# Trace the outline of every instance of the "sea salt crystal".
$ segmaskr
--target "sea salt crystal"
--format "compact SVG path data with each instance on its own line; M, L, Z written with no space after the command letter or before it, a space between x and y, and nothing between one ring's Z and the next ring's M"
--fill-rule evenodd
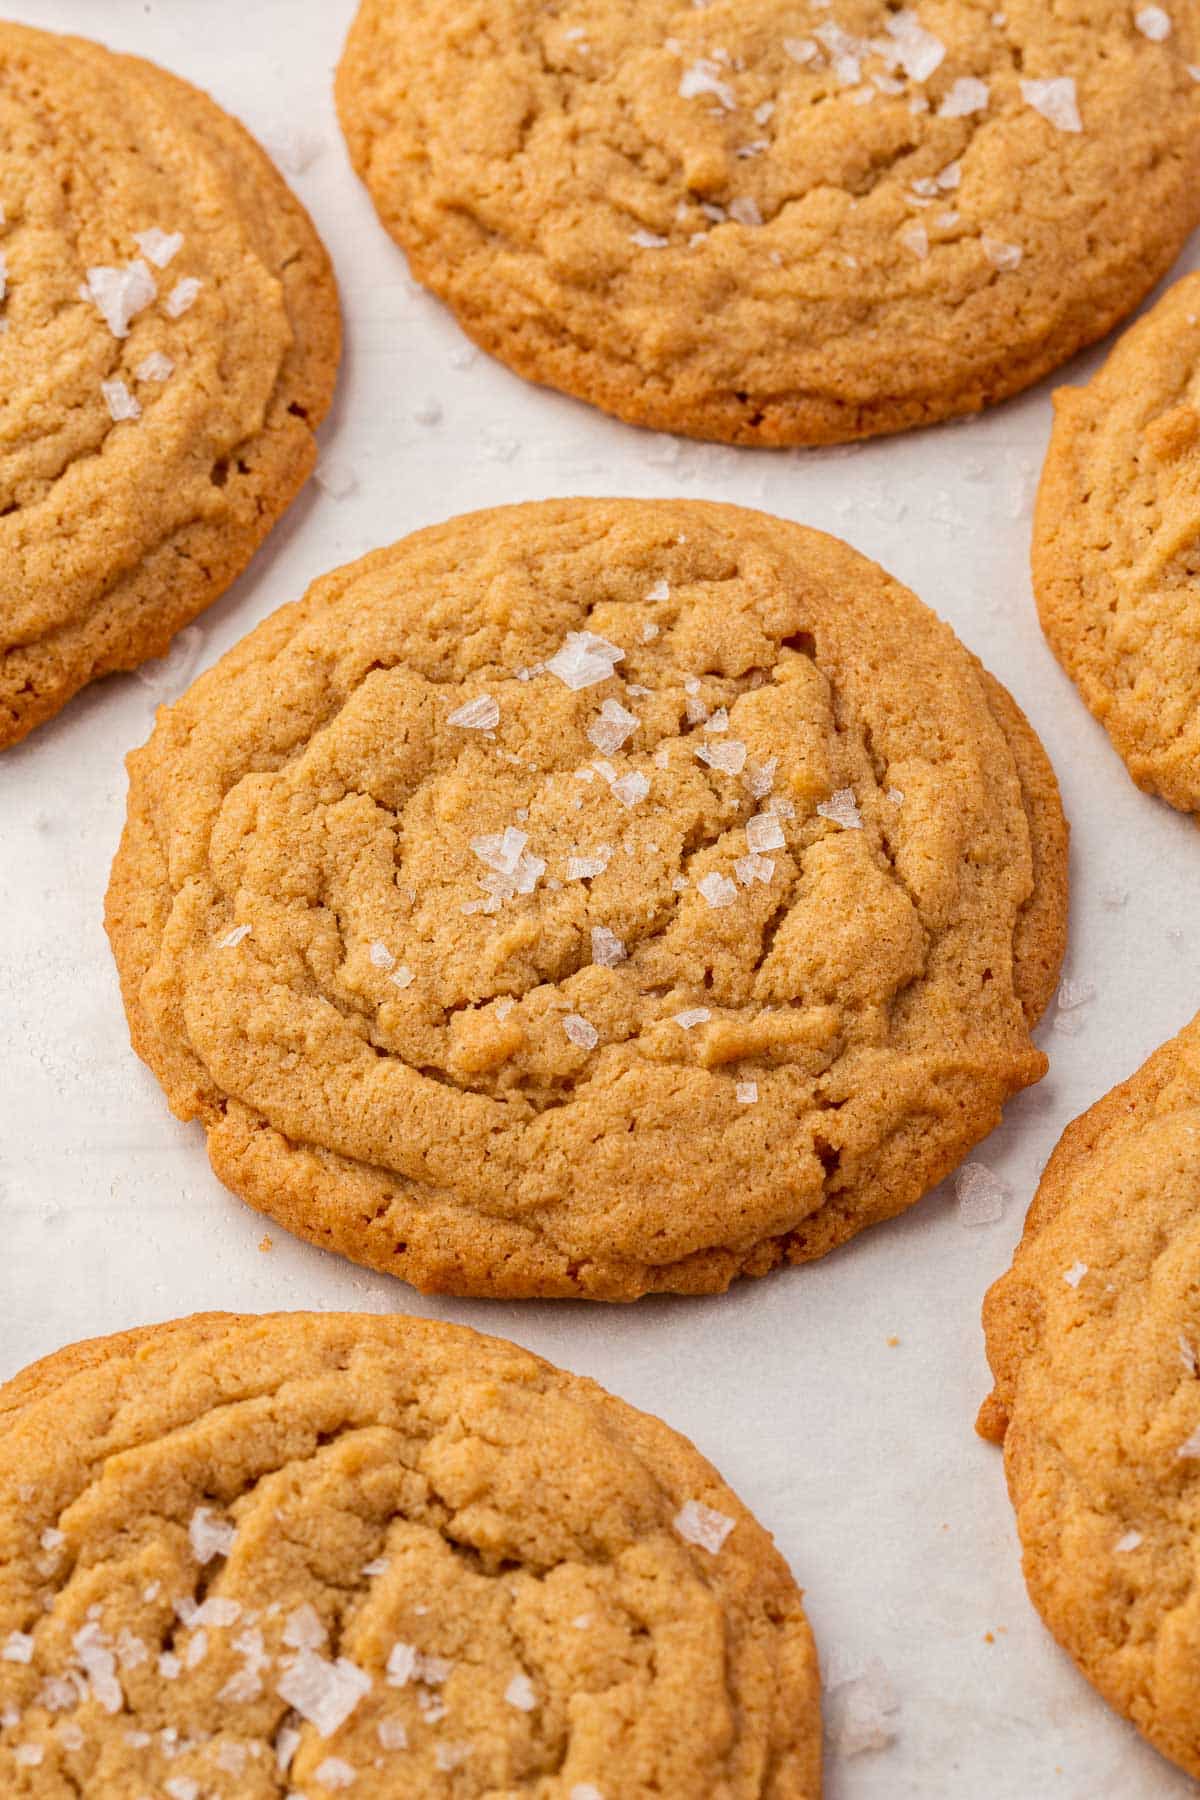
M688 99L712 95L726 110L735 110L737 103L736 96L729 84L722 79L720 66L710 59L700 58L682 73L678 91L681 98Z
M182 1664L179 1658L174 1653L164 1652L158 1657L157 1664L158 1673L164 1680L172 1680L177 1679L182 1669Z
M118 378L112 378L101 381L101 388L106 405L111 418L114 422L134 421L141 416L141 406L124 381Z
M1198 1426L1182 1444L1177 1451L1177 1457L1181 1459L1193 1459L1200 1458L1200 1426Z
M537 1704L535 1691L528 1675L519 1671L511 1679L504 1693L505 1701L516 1709L527 1712L532 1711Z
M448 725L464 729L489 731L495 728L499 722L500 708L495 698L485 693L480 695L465 703L449 714L447 721Z
M154 351L147 356L136 366L135 373L138 380L145 381L165 382L170 378L176 366L172 358L160 351Z
M56 1732L60 1741L68 1751L75 1752L83 1748L86 1740L82 1728L72 1721L63 1721L56 1726Z
M44 1756L44 1751L42 1746L34 1744L20 1744L14 1750L14 1761L18 1766L27 1767L37 1767L42 1763Z
M763 799L771 793L778 765L778 757L772 757L760 765L748 765L744 777L744 784L751 796L758 799Z
M186 1776L177 1776L166 1779L163 1784L164 1790L171 1800L199 1800L200 1792L200 1785L198 1781Z
M400 964L389 976L390 983L400 990L404 990L411 986L415 978L413 970L406 964Z
M115 1657L98 1624L90 1622L73 1635L72 1642L80 1664L89 1681L92 1697L107 1713L114 1714L120 1711L124 1703L123 1693L116 1675Z
M613 967L626 960L627 952L624 942L607 927L599 926L591 929L592 961L600 966Z
M673 1016L673 1021L685 1030L689 1030L698 1025L707 1022L711 1017L711 1010L705 1007L696 1007L683 1010Z
M884 1665L878 1658L872 1658L862 1673L839 1684L834 1692L830 1736L838 1752L846 1758L885 1748L894 1741L897 1731L895 1720L899 1710L899 1701Z
M735 1087L735 1093L738 1104L747 1105L758 1103L759 1093L757 1081L751 1079L736 1082Z
M904 9L888 17L885 27L897 45L899 65L911 81L925 82L940 65L946 55L946 47L939 39L921 25L916 13L908 9Z
M294 123L288 123L277 127L267 134L264 141L274 160L285 173L296 175L303 174L323 152L326 140L321 134Z
M279 1728L274 1741L275 1757L278 1770L282 1773L286 1773L302 1740L302 1734L298 1728L292 1725L284 1724Z
M849 788L843 788L835 791L828 800L817 804L816 811L820 816L836 823L844 829L862 829L862 821L853 790Z
M1142 1534L1135 1530L1131 1530L1118 1539L1114 1547L1115 1554L1126 1554L1138 1548L1143 1542Z
M13 1630L6 1639L0 1652L0 1660L25 1664L31 1663L33 1655L34 1641L32 1635Z
M1064 1011L1073 1010L1091 1001L1096 995L1095 983L1085 980L1076 980L1065 977L1060 981L1056 998L1058 1009Z
M997 270L1010 271L1019 267L1023 259L1023 250L1021 246L1004 242L986 234L980 237L981 247L986 258Z
M220 949L227 949L237 947L251 932L252 927L247 924L235 926L225 937L219 940L216 947Z
M241 1603L227 1597L214 1595L208 1597L195 1611L190 1621L193 1626L209 1626L227 1628L238 1622L242 1612Z
M994 1223L1002 1219L1006 1203L1012 1195L1008 1185L983 1163L966 1163L957 1171L954 1179L959 1212L959 1221L963 1226L972 1227Z
M218 1556L228 1556L235 1541L236 1529L232 1522L220 1518L207 1507L197 1507L193 1513L188 1528L189 1541L196 1561L203 1566Z
M706 733L719 735L729 730L729 716L726 707L720 707L713 713L704 726Z
M1070 1287L1077 1288L1088 1271L1088 1266L1081 1261L1077 1260L1067 1269L1063 1273L1063 1280Z
M938 109L939 116L951 118L970 116L986 110L989 103L989 87L986 82L972 77L961 77L954 81Z
M563 1029L570 1041L580 1048L591 1050L598 1046L599 1034L595 1026L578 1014L567 1014L562 1021Z
M786 842L785 835L776 816L768 813L754 815L746 824L745 831L747 845L752 852L759 854L783 848Z
M1139 32L1148 39L1154 42L1161 42L1171 35L1172 22L1168 14L1160 7L1152 5L1140 9L1134 16L1134 22Z
M735 197L729 204L728 209L729 217L746 227L754 228L763 226L763 217L756 201L750 196Z
M358 479L353 467L345 460L335 457L323 456L317 465L314 475L314 479L318 487L332 498L338 500L345 499L358 488Z
M729 775L739 775L745 766L747 751L746 743L732 738L722 743L701 745L695 752L697 759L711 767Z
M369 950L370 960L374 966L386 970L391 968L394 964L395 959L391 952L385 944L378 940L371 943Z
M527 834L515 827L509 826L502 833L483 835L470 839L472 852L501 880L489 885L489 891L497 898L510 898L514 894L531 894L545 870L545 861L526 852Z
M408 1747L408 1733L402 1721L395 1719L385 1719L379 1722L377 1729L377 1736L382 1748L389 1750L402 1750Z
M819 55L817 43L810 39L800 39L790 37L782 39L782 46L786 55L794 62L802 67L810 63Z
M187 277L177 283L165 303L165 311L170 318L176 319L185 314L195 303L201 289L202 283L194 277Z
M737 897L737 885L734 880L713 870L697 882L698 890L711 909L725 908L733 904Z
M388 1685L402 1688L411 1682L428 1686L442 1686L454 1668L451 1660L417 1650L415 1646L398 1640L387 1658L386 1670Z
M688 1499L673 1520L674 1529L684 1541L705 1549L714 1554L720 1551L736 1523L734 1519L694 1499Z
M920 221L911 221L898 233L901 243L919 260L927 259L929 252L929 242L927 228Z
M157 268L165 268L183 246L184 240L182 233L167 233L156 227L133 233L133 238L145 258Z
M306 1601L287 1616L282 1634L283 1643L295 1649L320 1649L327 1639L327 1630L315 1608Z
M573 691L597 684L612 675L615 664L624 659L624 651L606 640L587 631L567 633L563 644L554 656L546 662L544 667Z
M590 879L602 874L607 867L612 855L612 848L602 843L592 854L577 854L569 857L566 866L566 879L571 880Z
M370 1676L348 1659L339 1657L335 1663L329 1661L312 1650L303 1649L288 1665L276 1683L276 1692L323 1737L331 1736L346 1721L372 1685Z
M658 637L660 628L652 622L647 622L642 629L642 639L643 643L648 643L653 641Z
M157 286L145 262L139 258L122 268L99 265L88 268L82 295L94 304L115 337L122 339L126 337L133 319L157 298Z
M650 782L645 775L637 771L633 771L613 780L610 784L613 795L626 807L631 808L645 799L650 791Z
M769 883L773 877L775 867L774 858L751 854L735 860L734 868L737 880L744 887L748 887L756 881L765 884Z
M1044 79L1023 79L1020 84L1022 95L1026 102L1058 129L1067 132L1078 133L1083 129L1078 107L1075 77L1060 77Z
M613 698L604 700L599 714L587 728L586 734L590 741L606 755L615 754L637 728L640 720Z
M244 1659L243 1666L230 1677L219 1691L217 1698L222 1702L244 1704L256 1699L262 1691L261 1671L270 1660L266 1652L261 1631L250 1626L233 1640L231 1648Z
M333 1790L343 1790L349 1788L357 1778L357 1772L351 1764L338 1757L327 1757L313 1771L313 1777L316 1781Z
M1178 1341L1181 1361L1188 1373L1195 1376L1200 1366L1195 1348L1184 1333L1180 1332Z
M189 1670L195 1668L206 1658L208 1651L208 1644L207 1633L202 1629L194 1632L187 1646L184 1659L185 1665Z
M945 166L935 178L938 188L943 191L954 191L961 185L961 161L955 160Z
M649 249L658 249L667 247L669 242L668 238L639 227L629 234L632 242L639 247Z

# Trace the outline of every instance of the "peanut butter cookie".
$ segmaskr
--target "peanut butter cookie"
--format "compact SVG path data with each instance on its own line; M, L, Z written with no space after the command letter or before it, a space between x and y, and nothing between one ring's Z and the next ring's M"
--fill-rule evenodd
M1169 266L1200 216L1200 3L1178 0L1167 11L1122 0L1013 0L1001 10L972 0L926 0L917 8L870 0L638 0L508 0L502 7L449 0L362 0L337 78L338 107L353 161L417 277L449 304L475 341L525 376L583 398L634 423L738 443L795 444L862 438L976 410L1032 383L1123 317Z
M0 747L18 740L96 676L164 653L172 635L229 585L308 476L315 458L314 429L329 404L341 346L336 291L327 256L306 214L255 141L205 95L157 67L83 41L0 22Z
M1060 390L1055 396L1055 423L1038 496L1033 549L1034 581L1042 624L1052 647L1094 715L1104 726L1138 786L1188 812L1200 813L1200 273L1180 280L1147 316L1125 334L1087 388Z
M0 1388L0 1788L37 1800L85 1792L96 1800L300 1800L497 1797L509 1800L819 1800L821 1740L816 1658L797 1587L770 1539L691 1444L655 1419L510 1344L446 1324L388 1316L202 1316L67 1348Z
M1029 1594L1051 1630L1100 1693L1164 1754L1200 1779L1200 1211L1200 1025L1199 1018L1067 1129L1045 1171L1011 1270L990 1291L983 1314L996 1388L980 1415L981 1433L1004 1444L1006 1474L1018 1522Z
M784 1260L809 1259L913 1203L993 1127L1005 1099L1045 1071L1029 1033L1055 984L1065 923L1065 833L1056 786L1036 737L1006 694L912 594L836 539L761 514L708 503L575 500L502 508L426 530L321 580L203 675L131 758L129 811L106 914L134 1040L181 1117L203 1121L215 1170L237 1193L296 1232L431 1290L632 1299L647 1290L711 1291Z

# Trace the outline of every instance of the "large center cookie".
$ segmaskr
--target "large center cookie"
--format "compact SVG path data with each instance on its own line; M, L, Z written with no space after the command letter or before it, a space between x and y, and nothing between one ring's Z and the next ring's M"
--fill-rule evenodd
M306 214L260 147L205 95L157 67L87 42L0 22L0 747L56 712L89 679L163 653L174 633L228 586L307 477L315 459L315 429L331 398L340 342L336 291L327 256Z
M989 1293L984 1316L996 1389L980 1415L981 1432L1004 1443L1006 1471L1023 1547L1029 1594L1053 1632L1101 1693L1164 1753L1200 1779L1200 1210L1200 1022L1198 1018L1124 1083L1070 1125L1047 1166L1011 1270Z
M451 520L335 573L267 621L193 686L131 760L130 814L109 891L108 922L135 1042L181 1116L203 1120L216 1172L250 1202L313 1240L435 1290L631 1298L649 1289L712 1290L781 1260L810 1258L912 1203L997 1122L1002 1101L1045 1070L1028 1034L1055 983L1065 921L1065 827L1045 754L1008 696L913 595L836 539L755 513L706 503L579 500L513 507Z
M737 442L779 444L864 437L972 410L1017 391L1108 330L1168 267L1200 214L1200 4L1140 7L1132 0L1012 0L1001 9L973 0L931 0L907 9L878 0L572 0L463 6L460 0L363 0L338 75L338 105L354 163L418 277L452 306L468 333L525 376L562 388L637 423Z
M1042 623L1051 645L1140 785L1183 810L1200 814L1200 273L1177 282L1146 317L1123 336L1088 387L1057 392L1054 428L1039 492L1033 547L1034 577Z
M88 1794L94 1800L332 1800L348 1791L355 1800L655 1800L819 1800L821 1739L816 1658L797 1587L769 1538L691 1444L648 1415L506 1343L439 1323L341 1315L207 1316L67 1348L0 1388L0 1790L38 1800Z

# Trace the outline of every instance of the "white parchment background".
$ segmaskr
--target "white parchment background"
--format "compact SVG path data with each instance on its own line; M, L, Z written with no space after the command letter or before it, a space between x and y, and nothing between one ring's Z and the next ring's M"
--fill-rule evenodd
M1137 792L1049 654L1038 630L1026 571L1031 499L1050 423L1050 384L980 420L853 450L813 453L737 451L646 435L521 381L467 349L451 318L414 286L349 169L333 115L330 80L353 0L27 0L5 12L145 54L202 85L274 147L302 132L316 156L292 179L335 257L345 310L347 351L338 401L322 434L335 496L312 483L246 575L201 621L195 668L205 666L317 574L454 511L562 493L708 496L762 507L842 535L914 588L1013 691L1051 750L1073 828L1070 975L1096 985L1073 1036L1047 1022L1039 1033L1053 1067L977 1154L1010 1183L1015 1197L1001 1224L967 1231L947 1190L826 1260L707 1301L645 1301L630 1309L436 1302L273 1231L274 1251L259 1253L265 1223L223 1191L207 1167L199 1127L181 1128L130 1049L101 920L102 895L124 808L123 752L144 740L171 673L106 680L0 761L0 1377L69 1340L202 1309L341 1308L440 1314L509 1336L661 1415L699 1443L776 1537L800 1580L822 1651L882 1659L901 1699L897 1741L886 1751L828 1763L831 1800L1150 1800L1195 1792L1104 1708L1049 1640L1024 1594L998 1453L973 1437L973 1414L988 1385L977 1312L985 1285L1006 1266L1040 1168L1065 1124L1189 1019L1200 1003L1200 941L1195 926L1200 840L1193 826ZM1096 353L1067 372L1083 380Z

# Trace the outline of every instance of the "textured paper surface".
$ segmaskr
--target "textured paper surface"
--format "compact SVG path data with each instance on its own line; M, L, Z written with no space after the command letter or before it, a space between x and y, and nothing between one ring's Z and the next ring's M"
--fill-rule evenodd
M338 400L323 433L325 487L311 484L240 583L198 622L191 669L106 680L0 763L0 1375L69 1340L200 1309L340 1308L437 1313L509 1336L661 1415L698 1442L777 1538L805 1590L824 1661L839 1670L879 1658L900 1701L891 1748L828 1763L830 1800L1151 1800L1195 1792L1103 1707L1049 1639L1026 1600L998 1453L973 1437L973 1414L988 1385L977 1312L985 1285L1006 1266L1039 1171L1064 1125L1187 1020L1200 1004L1200 941L1195 926L1200 837L1192 825L1137 792L1049 654L1038 629L1027 576L1030 505L1050 422L1050 384L980 420L857 449L812 453L741 452L638 433L557 395L532 389L470 349L445 311L415 287L346 164L329 91L350 0L30 0L6 10L33 24L90 34L158 61L207 88L275 150L335 256L345 311L348 348ZM840 534L912 586L1014 692L1051 750L1073 828L1070 976L1096 988L1063 1031L1050 1020L1038 1032L1053 1068L976 1153L1013 1191L1001 1221L965 1230L948 1188L824 1262L701 1302L653 1300L626 1310L432 1301L287 1238L229 1197L208 1170L199 1127L180 1127L129 1048L101 920L102 893L124 810L123 752L146 737L155 707L317 574L451 512L561 493L706 496L760 507ZM1096 364L1096 352L1065 372L1077 382Z

